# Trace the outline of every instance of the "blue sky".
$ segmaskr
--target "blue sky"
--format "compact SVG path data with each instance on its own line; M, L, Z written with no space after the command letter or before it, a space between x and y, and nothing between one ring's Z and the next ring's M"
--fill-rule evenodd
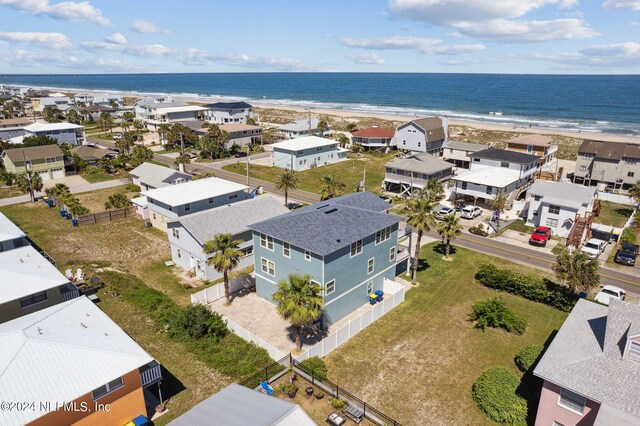
M406 72L583 73L640 73L640 0L324 0L320 2L293 0L192 1L182 0L178 2L138 0L108 1L0 0L0 14L3 24L0 30L0 73L218 72L317 71Z

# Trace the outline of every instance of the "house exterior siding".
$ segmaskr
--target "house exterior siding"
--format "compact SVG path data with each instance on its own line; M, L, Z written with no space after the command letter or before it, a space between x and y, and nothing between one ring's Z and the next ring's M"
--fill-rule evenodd
M274 147L273 154L273 166L288 169L293 169L294 171L305 170L310 168L334 163L341 160L346 159L346 151L342 151L338 149L338 143L314 148L308 148L300 150L291 150Z
M48 159L43 158L30 160L31 164L31 171L41 174L41 177L45 180L53 178L54 171L62 175L59 177L65 177L63 156L61 154L60 156L52 157L48 163ZM22 174L26 173L26 169L24 161L17 161L13 163L8 156L3 156L4 165L7 171L17 174Z
M548 381L544 381L535 422L535 426L553 426L555 422L559 423L564 426L588 426L594 424L600 405L594 401L587 399L582 415L559 404L561 387L554 384Z
M253 117L252 108L222 109L209 107L210 109L204 113L205 119L211 122L220 124L235 123L246 123L247 119Z
M430 153L436 156L440 156L445 139L431 142L427 142L427 137L424 129L421 128L412 122L409 122L397 128L395 136L396 144L399 149L409 150L415 152L425 152Z
M23 297L9 301L0 305L0 323L6 322L58 304L62 302L79 296L78 290L70 284L53 287L45 290L47 296L47 300L27 306L22 308L20 300L31 295L24 295ZM72 292L68 293L70 297L63 300L62 295L62 288L65 287Z
M635 184L640 178L640 158L626 157L612 159L597 157L593 153L578 152L574 177L574 182L589 185L595 185L602 183L618 188L627 188Z

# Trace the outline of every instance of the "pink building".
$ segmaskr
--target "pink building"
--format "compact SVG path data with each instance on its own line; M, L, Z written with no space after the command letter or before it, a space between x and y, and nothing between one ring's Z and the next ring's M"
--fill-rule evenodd
M621 426L640 425L640 306L612 299L608 307L580 299L534 370L534 374L544 380L535 425L540 426L606 426L610 425Z

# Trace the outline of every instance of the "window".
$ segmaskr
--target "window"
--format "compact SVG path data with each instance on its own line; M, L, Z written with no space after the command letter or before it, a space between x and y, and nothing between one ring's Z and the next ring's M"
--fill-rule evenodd
M369 281L371 282L368 282L366 287L367 295L373 293L373 281Z
M417 145L419 147L421 147L421 142L418 142Z
M274 248L273 237L267 236L264 234L260 234L260 246L268 249L272 251L274 250Z
M640 363L640 343L634 342L630 342L630 346L628 354L628 359Z
M46 291L41 291L43 292L35 293L21 299L20 300L20 304L22 308L25 308L32 305L43 302L48 300L47 296Z
M552 218L547 218L546 225L546 226L551 227L557 227L558 223L558 219Z
M553 424L553 426L564 426L563 424L557 421L554 421Z
M236 193L237 194L229 195L228 199L231 200L238 198L238 194Z
M509 163L507 162L501 162L500 167L507 168L509 168Z
M467 188L467 182L461 182L461 189L466 190Z
M172 234L174 238L179 239L179 230L177 228L173 228L172 230Z
M156 214L154 213L152 213L152 216L155 221L156 219Z
M390 248L389 257L389 261L391 262L395 260L396 256L396 248L395 246Z
M367 273L370 274L374 272L374 258L372 258L368 260L368 262Z
M628 172L627 177L634 177L634 172L630 172L632 171Z
M307 250L306 249L304 253L305 259L305 260L310 261L311 261L311 256L309 251Z
M579 170L584 172L585 171L587 170L587 167L583 165L581 165Z
M283 251L283 256L289 258L291 257L290 252L290 244L286 242L284 242L282 243Z
M114 380L92 391L92 395L94 400L96 400L103 397L109 393L112 392L121 387L125 385L124 384L122 377Z
M31 161L29 160L28 159L25 163L26 170L27 169L31 169L32 165Z
M264 272L272 276L275 276L275 263L264 258L261 258L261 268L262 272Z
M542 196L536 195L534 197L535 202L536 201L540 201L541 197Z
M48 164L56 162L56 158L54 157L50 158L45 158L45 162Z
M177 252L177 256L180 260L182 258L181 253L181 249L177 249L176 254Z
M351 244L351 257L353 257L361 253L362 253L362 240L359 240Z
M328 295L334 292L335 290L335 279L333 279L325 284L325 295Z
M386 227L376 233L376 238L375 243L376 245L381 243L389 239L390 237L391 231L391 227Z
M196 266L198 270L203 270L202 265L200 260L196 260Z
M473 161L476 162L480 162L480 159L478 158L474 158Z
M548 212L549 214L553 214L555 215L559 214L560 210L560 207L555 205L549 205Z
M492 194L493 187L489 186L487 186L486 189L486 194Z
M560 392L560 396L558 404L572 411L582 414L586 403L586 398L583 397L573 392L563 388Z
M213 204L214 200L214 198L209 198L208 201L209 204Z

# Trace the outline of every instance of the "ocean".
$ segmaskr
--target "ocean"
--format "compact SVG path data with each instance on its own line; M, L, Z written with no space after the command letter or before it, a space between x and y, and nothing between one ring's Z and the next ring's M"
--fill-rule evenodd
M198 73L194 74L14 75L0 75L0 83L43 87L147 93L167 93L188 97L210 97L218 99L232 99L303 108L328 109L396 115L446 115L452 119L510 125L596 133L600 132L640 136L640 75L534 75L488 74L375 73Z

